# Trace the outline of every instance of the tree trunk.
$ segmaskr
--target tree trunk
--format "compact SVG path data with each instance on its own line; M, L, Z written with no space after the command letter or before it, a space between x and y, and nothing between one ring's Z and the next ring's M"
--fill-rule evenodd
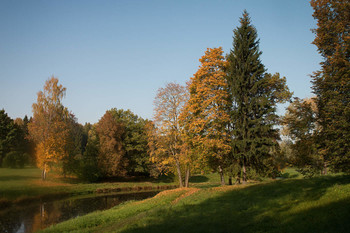
M221 166L218 167L220 176L221 184L223 187L225 184L223 170Z
M190 171L189 167L188 166L186 170L185 183L185 187L188 188L189 186Z
M240 181L240 174L238 174L235 182L235 185L238 184L242 183Z
M229 185L232 185L232 176L229 176L229 182L228 180Z
M45 163L42 171L42 179L43 181L46 180L46 165Z
M181 188L183 187L183 183L181 171L180 165L178 160L176 158L176 166L178 175L179 183L179 187Z
M324 164L322 173L323 175L327 175L327 165L325 161Z
M242 169L243 173L243 178L242 183L245 184L246 184L247 180L246 173L246 168L244 158L243 161Z

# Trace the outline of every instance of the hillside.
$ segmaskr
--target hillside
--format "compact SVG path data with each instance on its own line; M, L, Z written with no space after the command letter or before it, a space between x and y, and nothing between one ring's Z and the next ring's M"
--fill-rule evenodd
M287 179L247 185L206 188L200 188L178 189L162 192L153 198L142 201L130 202L103 212L97 212L62 223L47 229L43 232L73 231L78 232L350 232L350 175L332 175L307 179Z

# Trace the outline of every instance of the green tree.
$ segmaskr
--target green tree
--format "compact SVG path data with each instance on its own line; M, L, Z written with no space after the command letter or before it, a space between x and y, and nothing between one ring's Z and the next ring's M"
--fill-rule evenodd
M13 120L8 116L4 109L3 109L1 110L0 111L0 165L2 165L2 162L7 153L8 153L13 150L16 146L16 137L18 129L15 124Z
M301 100L297 97L289 106L282 120L283 124L283 134L289 137L293 143L292 142L291 148L293 151L291 160L292 164L298 167L302 174L309 177L322 172L327 174L327 168L325 160L318 152L316 145L316 140L315 135L319 132L320 128L317 121L317 108L314 98Z
M251 23L248 13L244 11L243 16L240 20L240 26L234 30L233 44L233 48L228 56L228 62L227 75L233 106L231 112L233 138L232 143L233 157L232 161L238 160L243 174L243 182L247 181L247 167L263 173L272 172L275 168L271 166L272 149L277 146L278 131L274 126L278 123L278 117L276 114L276 104L286 101L291 94L285 82L285 78L280 78L279 74L272 75L267 73L260 59L261 52L259 49L259 42L256 29Z
M93 130L93 125L90 123L85 123L82 128L82 136L81 145L82 153L84 153L86 149L86 147L88 143L89 138L89 134L90 130Z
M27 162L32 165L35 165L35 145L34 141L30 138L28 126L29 124L32 120L32 118L28 119L27 115L25 115L23 119L18 118L18 119L17 123L15 120L15 123L20 127L21 131L20 139L19 140L21 144L21 149L22 149L24 153L28 155Z
M98 137L95 128L90 124L88 123L84 125L83 130L83 141L86 136L86 144L84 140L83 143L85 143L84 148L83 154L79 161L77 172L78 177L82 179L90 182L94 182L98 180L98 179L102 177L101 170L98 165L99 147L99 139Z
M124 156L128 161L127 171L128 175L135 175L140 174L145 175L149 175L149 158L147 142L147 135L145 126L147 121L131 112L130 110L126 110L113 108L109 111L117 122L123 124L124 132L121 139L123 146Z
M79 166L79 160L80 160L83 153L83 141L82 143L83 138L84 130L82 125L77 122L77 120L73 114L70 114L69 118L68 119L67 124L69 131L66 149L68 153L67 158L66 156L64 160L62 160L62 171L64 176L67 174L76 174Z
M12 151L8 153L7 153L4 159L3 160L3 167L16 168L23 168L24 166L28 161L29 155L25 153L18 151Z
M321 69L313 74L313 90L317 97L318 119L321 129L317 136L317 140L319 152L328 163L332 170L350 172L350 2L347 0L311 0L311 5L314 9L313 17L317 20L317 28L313 30L316 36L313 42L318 48L319 52L323 58L321 65Z
M13 120L6 114L4 110L0 110L0 166L15 168L16 167L22 167L29 162L29 155L32 151L32 145L30 141L27 137L27 129L26 122L19 118Z

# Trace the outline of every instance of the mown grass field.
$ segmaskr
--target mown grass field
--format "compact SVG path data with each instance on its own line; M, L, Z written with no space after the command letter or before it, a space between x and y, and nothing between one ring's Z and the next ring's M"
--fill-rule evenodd
M162 192L153 198L141 201L129 202L106 211L96 212L61 223L44 230L44 232L125 232L129 233L142 232L270 232L350 232L350 175L332 175L307 179L299 179L292 169L287 177L296 177L292 178L246 185L215 187L205 187L169 190Z
M0 168L0 205L3 204L44 197L67 194L77 195L93 193L99 190L118 189L116 188L134 190L136 191L146 187L148 188L153 187L155 188L159 186L172 186L176 184L171 181L161 180L154 180L135 182L115 182L93 183L85 183L73 178L64 178L54 173L49 173L48 177L46 181L41 181L41 170L34 168L14 169Z

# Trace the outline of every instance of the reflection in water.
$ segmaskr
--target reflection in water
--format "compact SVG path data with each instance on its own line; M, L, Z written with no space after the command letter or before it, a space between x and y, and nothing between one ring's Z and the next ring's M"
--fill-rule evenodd
M62 200L37 203L20 207L16 206L5 210L0 210L0 232L12 233L13 232L34 232L38 230L43 229L55 223L57 223L98 210L102 210L110 208L128 200L139 200L154 196L157 192L142 192L138 193L115 194L104 196L96 196L81 198L73 198Z

